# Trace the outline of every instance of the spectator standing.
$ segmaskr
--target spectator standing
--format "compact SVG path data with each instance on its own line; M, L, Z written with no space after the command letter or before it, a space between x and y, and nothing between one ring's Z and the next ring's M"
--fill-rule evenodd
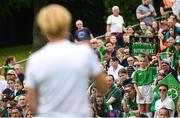
M148 64L149 64L147 56L141 55L143 56L140 56L139 60L140 64L140 68L136 71L135 71L133 75L133 79L132 81L134 84L135 89L137 93L137 98L138 108L140 111L140 113L145 113L148 117L152 117L152 114L150 110L150 105L153 101L153 92L151 86L151 85L153 82L153 76L156 75L157 70L156 69L155 67L149 67Z
M76 23L77 30L75 32L75 37L74 35L75 39L75 43L80 43L82 41L86 41L84 42L88 41L93 38L93 35L90 29L86 27L83 27L83 21L81 20L77 20Z
M81 117L90 116L89 105L88 98L86 90L88 87L88 79L91 78L93 79L96 87L102 94L105 94L107 89L105 80L104 76L101 72L99 64L97 57L94 52L89 46L85 45L79 45L72 43L67 39L67 35L69 31L71 24L71 15L67 9L62 6L55 4L51 4L41 9L37 16L37 23L43 33L47 38L49 42L43 48L32 55L28 61L25 75L28 89L28 97L30 105L32 112L39 116L44 117ZM39 67L41 67L41 71L39 71ZM81 109L78 108L81 106Z
M160 11L161 15L166 15L168 12L172 11L172 8L171 8L175 2L175 0L160 0Z
M156 12L153 6L150 4L150 0L143 0L143 4L139 5L137 9L136 10L136 16L138 20L143 21L147 24L145 25L152 25L153 20L154 22L154 17L156 16Z
M123 30L125 30L124 25L123 27L124 23L124 20L122 16L118 14L120 13L120 11L118 6L113 6L112 8L112 12L113 14L109 16L108 15L106 30L107 32L111 32L111 35L115 35L117 39L118 45L122 47L124 47L123 34Z

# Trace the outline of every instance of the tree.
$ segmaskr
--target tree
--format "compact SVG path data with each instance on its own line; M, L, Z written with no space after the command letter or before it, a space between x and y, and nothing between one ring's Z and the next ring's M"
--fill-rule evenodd
M43 38L43 35L41 33L39 28L38 27L35 18L36 20L36 16L39 10L44 6L48 4L48 0L33 0L34 14L33 30L33 46L36 47L40 47L47 43L47 39L46 41L44 36Z

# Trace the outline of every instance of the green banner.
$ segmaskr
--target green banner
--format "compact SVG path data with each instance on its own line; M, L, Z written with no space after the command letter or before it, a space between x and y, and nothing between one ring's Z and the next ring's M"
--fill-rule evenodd
M154 93L157 94L158 94L158 89L161 84L165 84L168 85L168 89L169 87L168 92L168 96L170 96L173 100L175 104L176 105L178 101L178 99L180 96L180 85L176 79L175 79L171 73L167 75L154 89Z
M130 53L131 55L146 54L146 55L151 54L156 54L158 51L159 47L159 43L158 43L159 41L157 37L157 36L150 37L140 36L130 36Z
M160 58L161 60L166 59L172 59L173 53L167 52L164 52L160 53Z

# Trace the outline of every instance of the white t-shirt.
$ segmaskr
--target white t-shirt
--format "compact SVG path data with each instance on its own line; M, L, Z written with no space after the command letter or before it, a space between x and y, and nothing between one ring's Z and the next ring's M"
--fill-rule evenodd
M108 74L110 74L114 76L115 80L119 80L118 71L123 68L124 68L124 67L118 64L118 66L115 70L111 65L110 68L108 70Z
M100 69L97 57L94 53L89 46L83 45L77 45L65 40L66 41L61 41L54 43L49 43L40 50L33 54L27 64L26 69L26 81L27 87L32 88L37 88L38 92L38 112L39 116L48 117L46 116L55 117L71 117L90 116L89 107L88 97L86 92L88 87L88 80L91 76L95 76L100 73Z
M167 96L162 102L161 99L157 100L155 104L155 109L157 114L159 114L159 110L163 107L165 107L170 110L172 110L171 115L170 113L170 117L174 117L175 104L174 104L173 100L169 97Z
M1 92L8 87L7 81L5 80L0 80L0 90Z
M118 15L119 16L110 15L107 20L107 25L110 25L110 31L111 33L115 32L122 33L123 32L123 28L124 20L122 16Z

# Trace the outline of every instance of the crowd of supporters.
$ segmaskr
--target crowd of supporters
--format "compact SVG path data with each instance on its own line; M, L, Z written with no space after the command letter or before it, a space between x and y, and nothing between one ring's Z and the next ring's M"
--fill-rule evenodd
M179 92L176 96L177 101L169 95L168 90L170 90L169 83L165 84L160 84L170 73L176 83L180 85L180 20L178 16L172 13L166 13L165 5L161 5L161 12L164 18L159 21L155 20L156 13L154 7L149 2L149 0L143 0L143 4L137 7L136 14L137 18L140 22L138 27L124 26L124 18L119 14L120 10L118 6L114 6L112 9L113 14L108 17L107 22L107 26L105 36L104 38L94 38L90 29L83 26L83 21L77 19L76 25L77 29L75 33L73 42L81 45L85 43L90 45L99 58L101 68L105 75L109 89L105 96L97 91L93 82L89 82L89 87L87 91L91 105L90 109L93 117L166 117L180 117L180 107ZM34 115L29 108L29 104L27 98L27 93L26 82L22 67L18 64L16 64L16 58L13 56L9 56L1 67L0 86L0 116L7 117L33 117ZM150 37L157 36L159 44L157 53L151 54L147 54L135 55L130 52L130 47L131 43L130 36L139 36ZM161 57L161 54L165 54L164 58ZM156 87L158 92L154 92ZM176 91L180 91L179 87Z

